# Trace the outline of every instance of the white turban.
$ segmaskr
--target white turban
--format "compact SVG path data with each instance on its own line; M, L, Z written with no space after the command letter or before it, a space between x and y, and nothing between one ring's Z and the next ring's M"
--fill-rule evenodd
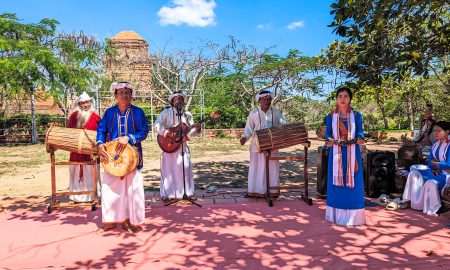
M126 82L113 82L110 87L110 91L113 93L116 91L114 90L126 88L133 90L133 88L131 84Z
M78 97L77 102L78 103L88 101L94 102L92 101L95 100L91 97L85 92L84 92Z
M171 94L168 99L170 104L172 104L173 97L174 98L179 96L183 96L181 97L185 98L185 95L181 92L175 92Z
M83 92L77 99L73 100L73 101L70 108L69 109L68 113L69 115L76 110L80 108L79 105L80 102L91 101L91 109L94 108L95 108L95 100L94 98L89 96L86 92Z
M260 98L270 95L273 99L274 98L274 94L272 92L265 90L264 90L260 92L255 96L256 101L259 101Z

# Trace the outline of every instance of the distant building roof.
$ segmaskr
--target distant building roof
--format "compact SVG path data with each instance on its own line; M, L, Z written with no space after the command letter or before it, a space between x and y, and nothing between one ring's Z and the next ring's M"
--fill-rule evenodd
M115 40L143 40L143 38L135 32L133 31L122 31L110 39Z

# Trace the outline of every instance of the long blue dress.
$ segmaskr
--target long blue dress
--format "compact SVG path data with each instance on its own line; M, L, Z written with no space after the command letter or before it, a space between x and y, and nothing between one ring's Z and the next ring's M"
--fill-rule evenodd
M353 188L346 187L347 163L347 147L345 146L341 147L342 159L342 165L344 172L343 176L344 182L344 186L341 187L333 185L333 148L330 148L330 151L328 163L327 188L327 205L334 208L341 209L364 209L364 191L363 168L360 147L357 143L356 146L355 152L356 156L356 160L358 163L358 170L355 174L354 179L355 183ZM355 124L356 128L355 133L355 137L359 137L364 138L364 135L362 127L362 117L359 112L355 112ZM328 114L326 120L326 130L325 139L333 139L332 124L332 114ZM345 126L348 130L348 125L347 121L342 121Z

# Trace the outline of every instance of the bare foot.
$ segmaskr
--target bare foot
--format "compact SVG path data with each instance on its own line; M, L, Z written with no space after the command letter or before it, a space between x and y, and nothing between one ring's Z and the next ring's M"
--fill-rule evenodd
M138 227L131 224L129 220L127 220L122 223L122 228L126 231L130 233L136 233L138 231Z
M103 233L105 232L113 229L116 228L116 224L104 224L102 228L98 228L96 232L99 233Z

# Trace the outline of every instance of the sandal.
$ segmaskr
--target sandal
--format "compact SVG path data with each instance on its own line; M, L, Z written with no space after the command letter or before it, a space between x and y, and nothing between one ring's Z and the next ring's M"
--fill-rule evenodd
M386 206L386 210L395 211L399 209L399 204L397 204L397 203L393 201L391 202Z

